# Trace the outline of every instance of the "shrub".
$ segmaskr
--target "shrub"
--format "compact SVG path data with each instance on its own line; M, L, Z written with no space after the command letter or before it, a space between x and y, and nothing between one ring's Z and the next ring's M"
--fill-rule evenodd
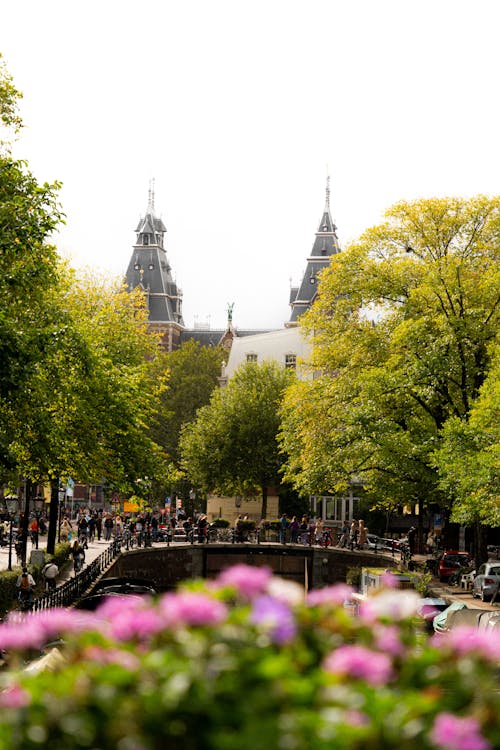
M211 527L216 528L227 528L231 525L230 524L229 520L222 518L217 518L211 523Z
M361 604L357 615L343 607L353 590L344 584L310 592L304 601L304 591L295 584L272 577L267 568L241 565L225 570L216 580L192 582L151 602L133 597L109 600L95 613L58 609L17 622L0 624L0 648L19 657L62 634L64 645L48 671L13 669L1 673L0 747L27 750L46 744L61 750L83 747L146 750L255 750L259 748L310 750L363 750L368 747L386 750L492 750L500 746L500 696L497 679L500 650L500 633L464 630L429 638L415 620L417 592L382 590Z

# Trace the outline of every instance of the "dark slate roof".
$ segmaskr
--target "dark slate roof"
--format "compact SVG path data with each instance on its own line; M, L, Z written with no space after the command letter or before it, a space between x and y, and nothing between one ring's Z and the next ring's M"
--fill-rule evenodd
M299 317L312 305L317 293L318 275L320 271L328 266L331 260L332 256L340 252L340 248L336 231L336 227L331 218L329 200L329 181L327 181L325 208L320 222L311 253L307 260L307 266L300 285L296 287L292 287L290 291L290 301L291 309L290 323L296 323Z
M154 323L163 323L174 322L184 326L182 315L182 293L175 282L171 274L171 270L164 247L164 236L166 229L162 220L155 216L151 198L146 214L140 221L136 229L137 237L126 273L125 282L129 289L133 289L140 285L147 292L147 301L149 312L149 320Z
M181 333L180 342L183 343L189 340L194 340L207 347L211 347L218 346L228 329L221 330L213 329L184 329ZM237 338L255 335L262 333L268 333L270 329L264 330L247 330L233 329L233 335Z

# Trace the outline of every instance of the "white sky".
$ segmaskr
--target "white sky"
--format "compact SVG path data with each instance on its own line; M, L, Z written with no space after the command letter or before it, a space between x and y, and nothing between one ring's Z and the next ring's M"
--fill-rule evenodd
M25 93L20 109L26 127L16 150L40 181L62 180L61 200L68 220L56 243L75 266L93 266L123 276L132 251L138 219L146 211L150 178L155 178L155 207L167 226L167 252L175 277L184 294L185 325L210 321L212 328L225 327L227 303L234 302L233 323L239 328L280 327L289 317L289 285L301 279L324 206L327 167L331 176L331 208L342 246L381 219L383 211L397 200L440 195L497 194L500 171L499 116L500 1L494 0L198 0L0 0L0 50L17 87Z

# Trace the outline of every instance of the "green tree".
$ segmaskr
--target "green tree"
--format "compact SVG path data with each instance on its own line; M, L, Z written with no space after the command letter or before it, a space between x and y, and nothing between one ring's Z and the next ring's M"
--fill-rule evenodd
M164 363L167 373L165 386L161 393L157 423L152 428L152 434L156 442L162 446L175 464L179 464L179 439L182 427L195 419L198 409L208 403L213 392L217 385L221 370L221 364L226 354L222 348L218 347L211 348L202 346L199 342L189 340L181 345L179 349L166 354Z
M214 391L210 403L199 410L196 421L185 426L180 439L182 465L192 483L206 491L212 491L222 494L251 494L260 489L262 500L261 515L266 518L268 487L279 485L279 473L282 462L277 440L279 425L279 409L286 389L292 381L294 374L271 362L265 362L261 365L251 363L241 366L225 388Z
M386 222L365 232L358 242L336 256L321 278L317 302L301 321L314 346L311 365L317 377L312 381L296 384L287 395L283 415L282 445L289 456L285 476L300 489L314 492L344 488L353 475L360 477L373 498L386 504L441 501L443 497L432 457L449 417L467 421L489 367L488 345L497 334L499 313L500 199L480 196L473 199L435 199L398 203L386 213Z
M476 548L480 549L485 546L486 540L481 532L481 526L500 526L500 420L499 416L500 392L500 347L498 343L494 348L493 360L478 398L472 406L468 421L453 417L446 422L443 431L443 437L434 455L439 474L441 487L454 499L451 520L466 526L474 526L477 534ZM487 552L483 549L483 558Z

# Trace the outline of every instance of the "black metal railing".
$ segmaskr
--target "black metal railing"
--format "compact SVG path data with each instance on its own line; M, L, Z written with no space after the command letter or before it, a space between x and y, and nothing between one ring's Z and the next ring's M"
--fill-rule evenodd
M32 611L39 611L51 608L60 607L66 607L70 605L83 595L87 591L91 585L121 552L121 546L119 540L112 542L102 554L76 575L54 590L34 599L33 604Z

